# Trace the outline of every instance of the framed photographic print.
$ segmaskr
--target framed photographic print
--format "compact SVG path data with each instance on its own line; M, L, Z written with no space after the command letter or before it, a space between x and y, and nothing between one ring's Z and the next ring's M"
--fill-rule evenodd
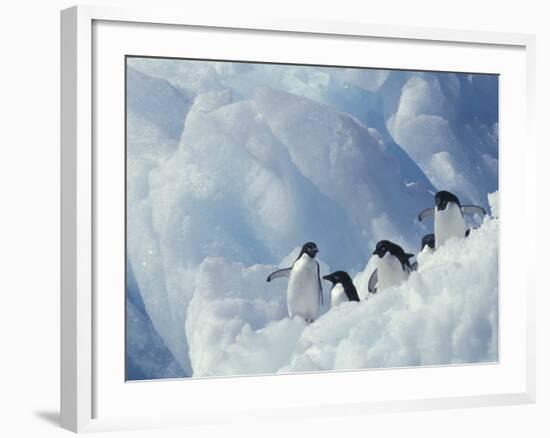
M62 426L75 431L214 423L252 416L264 419L331 414L534 402L534 278L531 265L513 255L534 248L536 209L524 207L536 198L532 134L534 41L532 36L364 25L267 20L229 23L206 17L78 6L62 11Z

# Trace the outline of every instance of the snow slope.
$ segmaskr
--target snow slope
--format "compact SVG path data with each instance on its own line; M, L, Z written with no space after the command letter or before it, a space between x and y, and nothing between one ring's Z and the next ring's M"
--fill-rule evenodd
M143 303L132 326L128 325L128 355L138 375L157 377L176 371L182 376L217 373L208 364L217 362L228 374L234 366L209 354L196 338L213 341L222 331L229 340L237 330L246 342L254 343L261 328L274 335L264 344L277 343L278 325L289 328L288 340L302 332L299 323L284 321L284 283L269 285L272 295L264 298L256 280L283 261L292 249L311 239L317 243L327 270L345 269L354 275L365 271L375 242L389 238L411 252L418 248L421 237L430 227L416 222L417 212L433 203L433 192L441 188L457 192L464 203L478 202L486 206L486 194L498 187L498 121L490 110L497 107L497 97L486 90L496 85L495 77L426 73L128 58L127 159L127 258L136 282L131 292ZM248 336L237 323L203 331L197 328L206 310L214 295L201 285L212 282L223 288L223 276L214 274L217 268L227 274L228 296L222 299L235 302L233 319L250 325ZM154 371L147 359L152 351L164 358ZM283 366L282 355L268 360ZM256 306L244 304L256 297Z
M498 219L487 217L478 229L473 230L469 238L449 241L435 252L423 252L418 256L419 270L412 273L408 281L358 302L345 303L327 311L313 324L307 325L300 318L292 320L287 317L284 300L286 281L281 279L267 285L264 278L274 267L257 265L248 267L219 258L205 260L200 266L197 283L189 309L186 328L189 338L191 361L195 376L236 375L257 373L290 372L488 362L497 361L498 327L497 323L498 277ZM362 297L367 295L367 272L359 272L354 280ZM327 294L330 287L325 284Z

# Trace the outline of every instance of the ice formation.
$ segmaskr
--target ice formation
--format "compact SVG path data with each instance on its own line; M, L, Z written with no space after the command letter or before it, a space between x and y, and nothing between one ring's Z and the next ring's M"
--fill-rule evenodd
M430 231L429 226L415 222L418 211L434 202L432 194L441 187L456 193L464 203L487 205L487 194L498 189L497 79L491 76L285 66L128 58L127 157L127 255L134 282L128 293L128 360L135 378L199 376L487 361L496 359L496 253L498 210L494 201L493 219L487 219L467 240L452 241L433 254L420 254L421 266L407 283L361 303L344 303L336 309L323 308L323 315L312 325L286 318L285 279L266 284L265 276L278 266L288 266L296 256L292 249L314 240L320 248L321 275L341 269L352 273L360 295L366 297L366 283L373 268L369 258L376 241L390 238L411 253L419 249L421 236Z

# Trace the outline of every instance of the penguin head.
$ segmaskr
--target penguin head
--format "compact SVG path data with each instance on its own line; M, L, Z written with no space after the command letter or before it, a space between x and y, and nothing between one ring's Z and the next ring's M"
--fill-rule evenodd
M373 250L373 255L377 255L379 258L383 258L388 252L396 257L400 253L405 253L400 246L390 241L386 240L382 240L377 243L374 252Z
M437 210L441 211L446 209L448 203L453 203L460 207L461 205L459 199L455 195L450 192L446 191L438 191L435 196L435 203Z
M344 284L350 282L352 282L351 278L347 272L343 271L336 271L328 275L323 276L322 278L331 282L335 285L339 283Z
M376 255L380 258L384 258L385 255L389 253L391 255L398 258L404 269L406 265L409 269L411 267L409 259L414 256L413 254L409 254L404 251L401 246L390 241L386 240L382 240L377 243L375 250L373 251L373 255Z
M427 246L432 249L436 248L435 247L435 235L432 233L425 235L422 239L421 246L421 250L422 250Z
M317 245L313 242L308 242L303 245L299 257L304 253L311 257L311 258L315 258L316 255L319 251Z

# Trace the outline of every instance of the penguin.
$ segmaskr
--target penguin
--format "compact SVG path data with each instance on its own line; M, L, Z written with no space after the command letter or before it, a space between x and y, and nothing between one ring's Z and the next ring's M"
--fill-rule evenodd
M332 282L333 286L331 290L331 308L334 308L343 302L352 301L360 301L357 291L349 274L344 271L337 271L333 273L322 277L325 280Z
M435 237L434 233L429 233L431 234L427 234L422 238L421 245L421 251L422 251L427 247L432 250L435 249Z
M417 263L410 264L410 260L414 255L405 252L399 245L387 240L380 240L377 244L373 254L378 256L376 268L369 279L368 286L369 293L375 294L378 291L398 284L408 279L409 273L417 269Z
M294 318L296 315L302 317L306 322L311 323L317 318L321 304L323 304L323 295L319 271L319 265L315 258L319 251L317 245L313 242L308 242L303 245L297 258L291 267L278 270L270 274L267 278L267 283L277 278L285 277L289 278L287 290L287 306L289 317Z
M435 194L435 208L426 208L419 214L418 219L420 221L430 217L434 217L435 248L439 247L452 237L462 238L468 236L469 234L463 214L478 214L482 216L486 215L486 211L482 207L475 205L466 205L462 206L457 196L450 192L446 191L440 191Z

